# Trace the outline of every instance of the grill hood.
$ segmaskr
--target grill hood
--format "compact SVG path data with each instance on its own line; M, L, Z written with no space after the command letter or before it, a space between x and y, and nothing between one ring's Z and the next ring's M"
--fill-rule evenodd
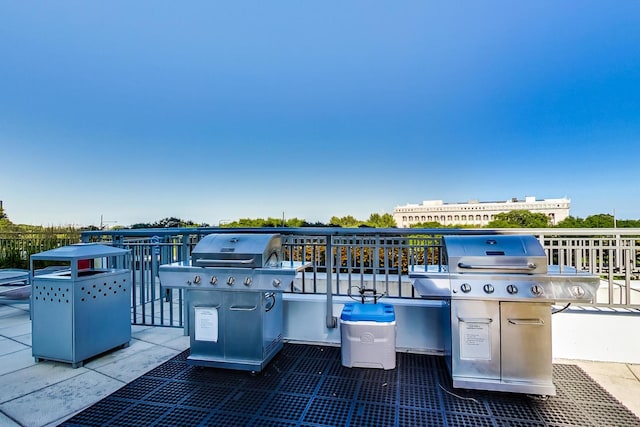
M450 273L503 273L526 274L547 274L547 259L544 250L536 238L531 235L484 235L482 236L444 236L445 251L448 258L448 268Z
M279 234L210 234L201 239L194 248L191 255L192 265L200 267L229 267L250 268L279 267L281 259L281 238Z

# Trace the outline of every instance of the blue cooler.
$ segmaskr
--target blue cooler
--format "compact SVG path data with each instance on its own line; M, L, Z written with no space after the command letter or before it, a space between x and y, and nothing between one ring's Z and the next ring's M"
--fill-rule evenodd
M396 337L396 324L394 307L390 304L379 303L375 304L349 303L344 306L340 319L342 366L349 367L378 368L387 370L396 368L396 351L395 347Z

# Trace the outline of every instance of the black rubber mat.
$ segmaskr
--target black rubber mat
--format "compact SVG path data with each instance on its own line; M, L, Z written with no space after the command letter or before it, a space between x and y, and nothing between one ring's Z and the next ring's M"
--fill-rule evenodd
M253 376L248 372L190 366L186 362L188 350L139 378L65 422L64 426L358 426L640 426L640 420L575 365L554 365L554 382L557 388L557 396L542 400L519 394L451 389L451 382L442 357L397 353L397 368L393 370L346 368L341 365L340 349L336 347L287 344L262 373Z

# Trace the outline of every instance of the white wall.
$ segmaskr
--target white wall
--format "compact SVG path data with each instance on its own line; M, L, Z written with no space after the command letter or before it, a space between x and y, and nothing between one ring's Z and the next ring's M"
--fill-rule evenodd
M557 358L640 364L640 316L636 315L612 314L600 313L564 312L553 315L552 320L552 343L553 357Z
M555 358L640 364L640 315L609 314L585 310L581 312L571 311L554 314L552 318L552 351ZM382 300L394 305L396 316L396 346L399 351L421 352L432 354L443 354L444 344L442 310L439 301L399 299L388 298ZM353 301L346 297L333 297L333 313L338 319L337 328L326 328L326 310L325 295L284 294L284 337L289 340L302 342L340 344L340 335L339 318L344 304Z

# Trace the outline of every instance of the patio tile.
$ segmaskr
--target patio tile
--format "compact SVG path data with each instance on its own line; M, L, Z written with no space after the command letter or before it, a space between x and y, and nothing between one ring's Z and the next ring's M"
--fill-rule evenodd
M84 363L84 367L91 369L98 370L102 367L117 361L153 347L153 344L134 339L131 339L128 347L113 350L103 353L97 358L88 360Z
M106 364L95 369L98 372L123 382L129 382L168 360L172 357L176 355L176 351L171 349L159 346L152 346L141 351L138 351L126 357L117 358L111 363Z
M32 332L31 324L28 320L26 321L19 316L15 316L17 317L3 318L0 322L0 336L9 337L11 338L19 336L28 334Z
M27 333L29 334L19 335L11 338L14 340L26 345L30 347L32 346L32 333Z
M0 389L0 402L6 402L69 379L87 372L87 370L83 368L74 369L68 364L50 361L44 361L37 364L3 375L2 379L3 385Z
M91 405L100 399L108 395L121 387L123 383L93 371L86 371L74 377L13 400L0 404L0 410L25 426L41 426L68 418L72 414Z
M7 427L22 427L21 425L12 420L4 414L0 413L0 426Z
M26 349L30 347L12 339L4 338L0 338L0 356L6 355L22 350Z
M135 338L144 341L154 344L161 345L173 340L178 337L183 337L183 328L161 327L156 327L154 328L148 328L131 334L135 337Z
M25 368L29 366L35 365L35 361L32 356L32 352L31 348L27 348L10 354L0 356L0 375L4 376L9 373ZM4 383L4 377L3 380Z

